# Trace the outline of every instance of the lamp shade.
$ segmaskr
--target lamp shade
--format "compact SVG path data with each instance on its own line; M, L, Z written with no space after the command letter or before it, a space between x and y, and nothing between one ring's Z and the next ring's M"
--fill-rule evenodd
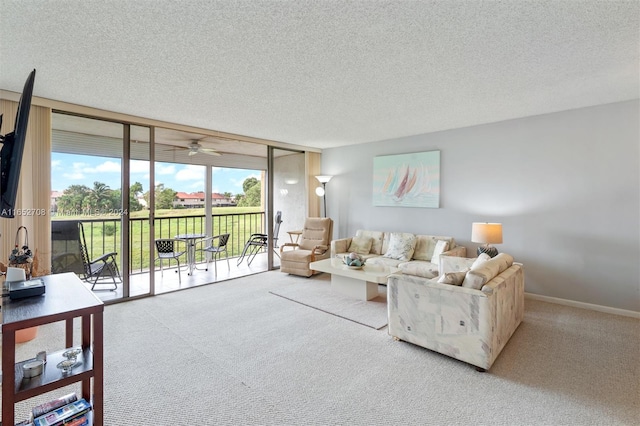
M471 241L476 243L491 244L500 244L503 242L502 233L502 224L498 223L476 223L478 222L472 224L472 234Z
M323 175L319 175L314 177L321 183L325 184L329 182L333 176Z

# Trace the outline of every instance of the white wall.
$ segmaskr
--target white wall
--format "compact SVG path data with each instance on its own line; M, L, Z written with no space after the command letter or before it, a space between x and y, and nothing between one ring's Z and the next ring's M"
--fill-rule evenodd
M526 292L628 310L640 311L640 102L636 100L478 126L327 150L323 151L322 173L336 176L327 186L327 214L334 219L334 238L351 236L358 228L454 236L459 243L467 247L469 257L474 257L477 244L470 242L471 223L475 221L503 222L503 244L495 246L501 251L511 254L525 266ZM441 150L441 196L439 209L388 207L372 207L372 169L374 156L425 151Z

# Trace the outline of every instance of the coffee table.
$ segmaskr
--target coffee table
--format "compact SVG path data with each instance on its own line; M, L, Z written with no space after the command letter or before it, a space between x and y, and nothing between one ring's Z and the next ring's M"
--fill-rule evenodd
M389 275L398 271L398 268L379 265L366 265L361 269L353 269L348 267L343 263L341 258L334 257L310 263L311 270L319 271L331 274L331 285L332 289L346 295L363 300L370 300L378 296L378 284L386 284Z

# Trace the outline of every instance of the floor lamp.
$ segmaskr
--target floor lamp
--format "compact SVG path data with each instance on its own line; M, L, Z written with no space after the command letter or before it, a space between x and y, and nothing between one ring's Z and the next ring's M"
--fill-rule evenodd
M323 217L326 217L326 183L327 183L331 180L332 176L324 175L319 175L314 177L322 184L322 187L317 187L315 191L318 196L322 196L323 198L323 203L324 213Z

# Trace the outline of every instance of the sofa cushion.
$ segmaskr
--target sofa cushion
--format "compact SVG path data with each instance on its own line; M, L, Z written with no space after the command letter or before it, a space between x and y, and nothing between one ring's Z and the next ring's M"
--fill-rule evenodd
M439 264L439 259L440 255L446 251L447 251L449 246L449 241L439 240L436 244L431 260L431 263L433 263L437 265Z
M505 253L502 253L491 259L472 265L471 269L468 271L462 284L463 287L477 289L479 290L485 284L508 268L513 264L513 257Z
M412 260L413 261L400 263L398 267L403 274L412 275L426 278L430 279L438 276L438 270L437 265L429 262L424 261Z
M413 259L419 260L430 261L432 260L434 250L437 242L441 240L449 242L449 249L454 248L455 246L453 237L440 236L422 235L416 235L416 245L413 256Z
M455 285L460 286L464 280L466 275L466 271L461 271L459 272L450 272L442 274L439 278L437 282L439 283Z
M374 254L381 255L382 253L383 239L384 233L379 231L357 230L355 237L367 237L372 238L372 244L370 252Z
M366 255L370 253L371 247L374 240L370 237L363 236L359 237L354 237L351 242L348 248L348 252L354 252L359 254Z
M416 238L414 234L408 233L401 233L393 232L390 237L389 245L385 254L384 257L403 261L407 261L411 259L415 248Z
M366 259L366 264L369 265L377 265L389 267L398 267L398 265L404 262L400 260L396 259L387 258L382 256L377 256Z

